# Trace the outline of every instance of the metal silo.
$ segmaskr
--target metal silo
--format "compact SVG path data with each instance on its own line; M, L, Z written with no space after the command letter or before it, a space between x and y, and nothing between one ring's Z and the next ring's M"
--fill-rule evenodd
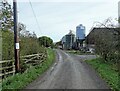
M83 46L83 42L85 38L85 25L84 27L81 23L80 25L76 27L76 40L77 46L76 47L77 49L81 49Z
M84 27L81 23L80 25L76 27L76 38L80 40L86 39L85 38L85 25Z
M66 36L65 34L66 38L66 44L65 42L66 49L72 49L73 44L75 41L75 36L72 32L70 29L70 31Z
M63 36L61 41L62 43L62 49L66 49L66 44L65 46L66 40L66 36Z

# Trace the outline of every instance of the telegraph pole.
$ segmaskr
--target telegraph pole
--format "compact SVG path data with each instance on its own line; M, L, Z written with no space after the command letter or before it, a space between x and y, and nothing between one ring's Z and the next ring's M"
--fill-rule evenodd
M13 5L14 19L14 48L15 62L15 71L17 74L20 70L19 59L19 41L18 32L18 28L17 15L17 0L13 0Z

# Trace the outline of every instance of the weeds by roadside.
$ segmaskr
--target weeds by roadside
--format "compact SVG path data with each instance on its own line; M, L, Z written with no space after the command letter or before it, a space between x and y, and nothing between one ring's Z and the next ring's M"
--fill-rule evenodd
M34 80L48 69L52 64L55 58L55 55L53 50L51 49L47 49L47 58L48 59L44 60L44 62L36 66L32 66L29 70L21 74L22 73L19 73L11 77L6 78L8 79L3 80L2 85L2 91L5 91L7 89L12 89L12 91L16 90L17 89L22 89L26 86L31 82Z
M118 72L119 74L118 70L119 69L115 66L111 64L107 63L106 63L102 61L104 59L98 58L91 60L86 60L86 62L92 66L92 67L96 69L100 76L105 80L106 80L106 81L113 91L119 91L120 90L119 86L119 82L117 81L119 81L119 77Z

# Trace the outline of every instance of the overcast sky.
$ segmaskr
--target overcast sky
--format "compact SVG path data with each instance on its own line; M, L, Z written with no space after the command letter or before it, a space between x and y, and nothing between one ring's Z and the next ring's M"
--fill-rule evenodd
M29 0L18 0L18 8L19 14L18 12L19 22L20 22L24 23L27 27L27 31L28 29L31 33L32 32L34 31L37 35L38 37L43 35L51 37L54 41L55 42L60 40L63 36L69 32L69 30L73 30L75 34L76 28L77 25L82 24L86 27L86 35L88 34L94 22L97 21L102 22L109 17L112 17L113 19L118 18L118 1L120 0L30 0L32 3L33 8L37 18L40 28L40 30L38 27L34 16L32 10L30 6ZM11 2L12 0L9 2Z

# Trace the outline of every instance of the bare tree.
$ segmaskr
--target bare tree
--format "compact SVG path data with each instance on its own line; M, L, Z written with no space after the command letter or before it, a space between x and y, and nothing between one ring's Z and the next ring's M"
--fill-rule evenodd
M94 34L95 38L96 52L100 55L106 60L104 61L111 61L115 63L118 63L120 60L119 61L120 57L120 28L117 28L113 23L111 20L112 19L106 19L105 22L101 23L100 22L96 22L97 28L101 31L96 32L96 34Z
M2 0L1 2L0 0L0 28L3 30L12 30L13 28L13 14L11 6L6 0Z

